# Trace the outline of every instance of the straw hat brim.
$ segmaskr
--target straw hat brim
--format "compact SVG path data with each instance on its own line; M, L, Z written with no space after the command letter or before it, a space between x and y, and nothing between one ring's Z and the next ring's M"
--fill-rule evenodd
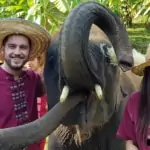
M0 48L2 47L2 43L5 37L12 34L21 34L26 36L30 39L31 43L31 50L29 58L29 60L33 60L36 56L41 54L42 53L47 50L48 46L50 43L51 38L49 33L45 28L38 24L31 22L31 21L18 18L1 18L0 21Z
M135 74L141 76L145 75L144 74L144 72L145 68L150 66L150 60L146 61L146 62L141 64L137 66L132 67L131 71Z

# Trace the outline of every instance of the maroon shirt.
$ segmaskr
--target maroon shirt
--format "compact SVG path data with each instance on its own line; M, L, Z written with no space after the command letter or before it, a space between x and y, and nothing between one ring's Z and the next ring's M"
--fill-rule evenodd
M137 126L138 116L138 110L140 98L140 92L134 92L130 97L125 108L125 109L122 120L119 127L117 132L117 136L118 136L123 139L126 140L132 140L138 148L140 150L150 150L150 146L147 146L146 142L141 140L142 138L143 137L139 134ZM150 130L149 128L147 135L149 138L150 134Z
M5 71L0 67L0 128L5 128L17 126L36 120L38 118L37 107L37 97L41 97L44 93L43 89L41 85L41 80L39 75L30 70L23 71L18 80L14 80L14 77L10 74ZM37 144L33 144L30 149L39 150Z

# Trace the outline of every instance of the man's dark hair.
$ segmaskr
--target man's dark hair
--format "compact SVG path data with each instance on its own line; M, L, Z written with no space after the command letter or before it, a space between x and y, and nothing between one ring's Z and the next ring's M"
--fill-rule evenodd
M31 46L31 42L30 38L25 35L21 34L9 34L11 35L7 35L4 39L2 43L3 47L5 45L9 38L10 37L14 35L18 35L25 36L28 40L30 48Z
M138 112L138 130L141 138L141 135L144 141L147 140L148 128L148 127L150 123L150 67L146 67L144 71L144 78L143 76L141 91L140 100Z

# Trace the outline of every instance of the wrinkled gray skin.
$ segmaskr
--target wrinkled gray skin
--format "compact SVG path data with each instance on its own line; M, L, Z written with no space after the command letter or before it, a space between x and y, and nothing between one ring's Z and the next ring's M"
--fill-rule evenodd
M31 144L40 140L53 132L59 125L62 119L66 114L66 113L74 107L79 103L83 101L86 97L83 92L82 94L80 93L68 98L63 104L61 103L57 103L45 116L30 123L16 127L8 128L4 129L0 129L0 150L19 150L19 148L23 148ZM56 114L57 114L57 116L53 115Z
M66 19L60 33L60 39L56 36L52 41L52 43L47 53L46 66L45 64L44 74L45 82L47 90L49 109L51 109L59 99L63 86L68 85L71 91L70 94L81 91L87 93L87 98L84 102L79 104L64 117L60 125L49 138L49 150L77 150L81 149L86 150L124 150L124 144L121 140L116 138L116 133L120 120L120 113L122 113L128 96L135 90L134 86L131 84L128 90L124 89L120 80L120 68L125 71L130 70L133 64L132 49L128 39L128 35L123 24L120 21L118 17L114 15L111 11L96 3L92 2L87 2L76 7L69 15ZM99 101L95 93L94 86L95 84L99 84L102 88L103 94L103 98ZM89 35L90 28L93 23L103 30L106 35L99 33L93 28ZM114 48L116 52L110 54L110 48ZM116 55L117 61L113 61L115 57ZM125 79L130 82L128 77ZM76 134L80 131L80 135Z
M113 115L105 125L101 129L101 119L104 123L107 118L103 117L105 111L106 114L108 110L111 111L111 107L108 109L107 108L104 110L101 105L101 101L97 100L98 99L91 98L91 103L86 115L87 115L88 123L85 123L85 113L84 105L86 104L81 105L77 105L64 119L62 123L54 132L54 133L49 136L49 150L71 150L69 149L77 150L82 149L89 150L93 149L94 150L107 150L111 149L116 150L123 150L124 146L121 140L116 139L116 134L117 128L119 123L128 97L132 92L136 90L135 86L132 83L129 77L124 72L120 77L120 69L116 66L110 65L104 63L105 69L105 77L109 76L107 82L111 87L106 89L107 95L105 96L111 101L110 96L113 100L113 94L114 94L116 106L116 109ZM57 64L53 58L56 58L57 50L56 42L54 45L52 44L48 52L47 59L49 62L45 68L45 70L52 70L57 68ZM79 146L76 141L76 130L73 124L79 124L83 127L81 131L83 134L83 138L84 142ZM58 74L52 74L53 70L50 74L46 73L46 79L47 83L55 82L52 84L57 86ZM90 132L92 128L92 136L86 141L86 135L89 129ZM56 94L56 89L54 87L48 88L51 92L48 94ZM56 102L58 98L56 98L55 101L49 100L49 108ZM107 101L111 106L111 102ZM128 82L130 84L124 84ZM110 70L107 72L108 68ZM102 58L99 60L103 60ZM51 77L53 77L52 79L51 81ZM93 113L92 115L92 111L94 111ZM85 139L84 137L85 134Z

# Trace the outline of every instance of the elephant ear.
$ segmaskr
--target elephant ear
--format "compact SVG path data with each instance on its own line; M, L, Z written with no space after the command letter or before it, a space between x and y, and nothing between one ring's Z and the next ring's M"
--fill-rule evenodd
M44 81L47 95L48 101L48 109L50 109L58 102L60 93L59 88L59 68L58 55L59 41L57 37L56 39L52 39L52 41L47 51L45 64L44 69Z
M133 56L132 46L129 40L128 33L126 30L126 28L122 22L121 21L119 17L114 14L113 13L114 19L115 19L118 26L118 34L115 36L117 37L116 40L115 40L113 45L116 50L116 53L118 57L118 62L120 67L124 72L129 70L133 67L134 63ZM113 40L114 39L110 40L113 41ZM119 41L118 42L118 43L115 42Z
M125 27L118 17L110 10L98 3L94 2L87 2L79 5L74 8L70 13L66 19L64 23L60 37L61 40L60 45L60 52L61 62L64 72L64 73L67 78L68 83L72 84L75 88L75 86L82 87L89 86L87 85L82 85L83 82L86 83L91 80L91 77L85 63L86 56L88 56L88 47L89 35L92 24L94 24L98 26L108 37L114 48L116 53L119 66L125 71L130 70L133 64L133 60L131 44L129 43L128 34Z
M136 78L135 81L136 79L138 86L139 84L140 78L134 76L131 71L123 72L121 70L120 79L120 91L118 93L117 99L117 103L116 108L118 113L117 114L117 118L119 122L121 121L125 107L128 101L131 94L137 90L138 90L139 87L138 87L134 81L133 77L134 78Z
M135 84L133 82L131 78L130 80L130 74L129 76L130 71L128 72L123 73L125 72L123 72L121 73L120 78L120 89L123 96L124 97L128 96L129 95L136 90Z

